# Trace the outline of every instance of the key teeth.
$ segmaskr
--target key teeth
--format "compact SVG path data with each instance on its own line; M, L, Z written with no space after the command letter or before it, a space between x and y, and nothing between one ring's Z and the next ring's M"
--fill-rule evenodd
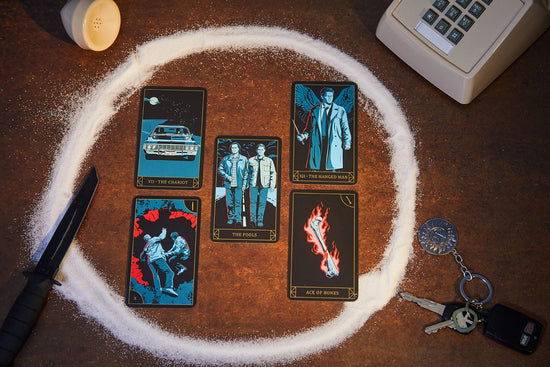
M425 327L423 331L427 334L432 334L438 332L440 329L449 328L453 330L456 330L456 326L452 320L445 320Z
M407 292L401 291L397 291L397 293L402 299L410 301L412 298L411 299L411 294Z

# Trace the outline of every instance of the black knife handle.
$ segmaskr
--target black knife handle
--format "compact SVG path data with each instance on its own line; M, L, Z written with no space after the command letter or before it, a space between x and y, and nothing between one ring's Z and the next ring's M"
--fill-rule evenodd
M19 295L10 310L0 330L0 366L5 367L10 366L31 332L35 324L42 309L49 291L52 287L54 280L43 275L31 273L25 287Z

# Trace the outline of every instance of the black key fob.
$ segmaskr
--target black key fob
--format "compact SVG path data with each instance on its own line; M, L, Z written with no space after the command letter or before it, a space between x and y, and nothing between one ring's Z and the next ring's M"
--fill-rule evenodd
M484 335L506 346L524 353L529 354L533 353L539 342L542 330L542 324L522 313L497 303L492 309L487 312L485 319L485 324Z

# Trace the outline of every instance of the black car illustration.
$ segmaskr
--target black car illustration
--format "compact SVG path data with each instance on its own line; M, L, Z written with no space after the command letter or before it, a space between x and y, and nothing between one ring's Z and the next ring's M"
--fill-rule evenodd
M182 124L172 121L168 121L156 126L152 132L148 136L143 145L143 149L146 159L156 159L185 158L188 160L194 160L199 151L199 146L188 128Z

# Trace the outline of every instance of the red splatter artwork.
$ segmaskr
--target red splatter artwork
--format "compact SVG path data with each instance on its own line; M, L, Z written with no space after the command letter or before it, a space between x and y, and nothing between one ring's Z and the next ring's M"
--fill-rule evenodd
M134 238L136 238L142 234L144 232L140 228L139 222L140 218L138 218L135 220L134 227Z
M136 257L132 255L131 268L131 275L137 282L146 286L148 286L150 282L145 281L143 278L143 274L139 267L140 266L136 263L140 260Z
M144 214L143 217L150 222L156 222L159 218L159 210L157 209L153 210L151 210Z

